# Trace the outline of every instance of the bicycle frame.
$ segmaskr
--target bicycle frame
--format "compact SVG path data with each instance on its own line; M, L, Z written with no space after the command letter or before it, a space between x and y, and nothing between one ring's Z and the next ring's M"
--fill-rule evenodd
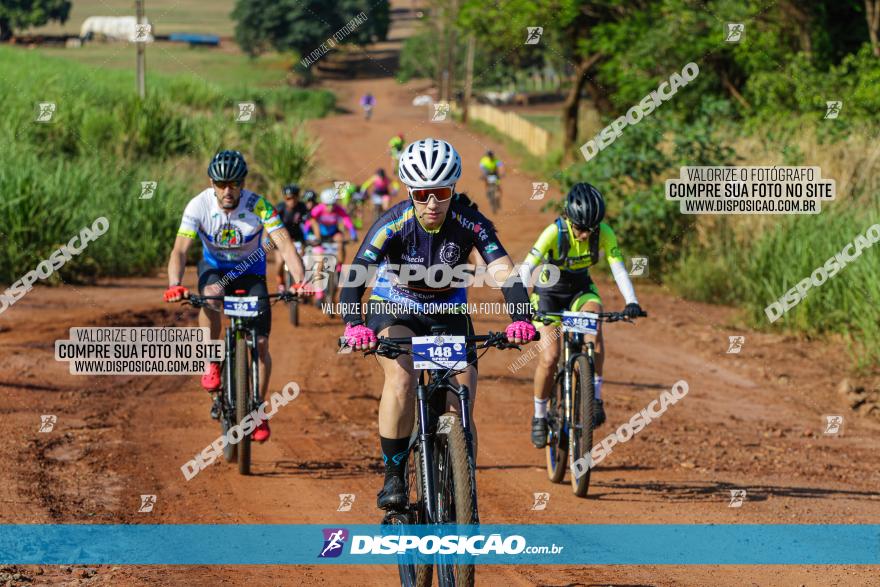
M475 477L475 459L469 411L469 388L465 385L459 385L451 382L449 376L437 377L433 372L429 372L429 384L424 384L424 370L416 387L416 395L419 429L417 439L420 451L422 482L426 490L425 501L426 523L436 523L438 519L438 508L435 483L433 476L430 472L434 471L434 455L431 449L439 418L436 412L432 414L430 409L432 400L436 401L437 405L442 405L441 413L445 407L447 392L453 392L459 399L459 406L469 459L469 468L471 480L472 497L478 523L479 523ZM433 399L439 394L439 399Z

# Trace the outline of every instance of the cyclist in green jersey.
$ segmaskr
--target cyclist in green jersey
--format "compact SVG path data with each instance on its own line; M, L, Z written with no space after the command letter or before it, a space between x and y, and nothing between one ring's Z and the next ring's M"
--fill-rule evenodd
M624 313L630 317L638 317L642 311L639 305L614 233L610 226L602 221L605 214L605 202L599 191L587 182L573 185L567 196L564 215L545 228L526 258L530 272L544 262L559 267L559 279L553 284L547 269L540 275L530 298L534 307L541 312L581 311L602 312L602 303L598 291L589 274L589 267L595 265L603 252L608 262L617 285L626 302ZM547 407L560 350L558 332L559 320L548 326L539 321L534 324L541 329L542 340L554 341L543 348L536 370L534 381L534 417L532 423L532 442L539 449L546 445L548 432ZM604 351L601 325L599 321L599 332L592 339L595 346L594 411L594 426L600 426L606 419L601 395Z

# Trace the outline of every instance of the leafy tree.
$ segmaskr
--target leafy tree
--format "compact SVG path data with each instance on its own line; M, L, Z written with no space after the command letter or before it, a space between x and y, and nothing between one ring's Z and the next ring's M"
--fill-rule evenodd
M324 43L328 46L338 44L363 44L386 38L390 21L388 1L372 2L368 0L340 0L333 2L322 0L238 0L231 16L236 21L235 38L242 49L253 56L269 50L283 51L294 51L301 56L306 56ZM343 31L334 39L335 34L361 12L365 13L366 21L354 27L353 31Z
M68 19L71 4L70 0L3 0L0 4L0 41L9 39L14 31L41 26L53 20L63 23Z

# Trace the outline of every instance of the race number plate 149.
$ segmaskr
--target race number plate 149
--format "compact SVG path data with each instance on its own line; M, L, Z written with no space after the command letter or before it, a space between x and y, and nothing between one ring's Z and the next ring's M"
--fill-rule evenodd
M258 296L253 296L241 297L225 296L223 302L224 308L224 312L227 316L248 317L253 317L258 316Z
M466 348L464 336L425 336L412 338L412 348L414 356L414 368L431 370L450 369L464 369L466 365Z
M597 331L598 315L590 312L575 312L567 311L563 313L562 320L563 330L570 332L574 332L592 335L596 335Z

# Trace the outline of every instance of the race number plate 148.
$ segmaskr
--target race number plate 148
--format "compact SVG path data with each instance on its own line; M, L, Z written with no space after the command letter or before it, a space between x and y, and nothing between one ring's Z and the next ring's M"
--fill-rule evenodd
M241 297L225 296L223 302L224 308L224 312L227 316L248 317L254 317L258 315L258 296L253 296Z
M430 370L451 369L464 369L466 365L466 348L464 336L425 336L412 338L412 346L414 357L414 368Z
M598 314L588 312L575 312L567 311L563 313L562 320L563 330L570 332L574 332L592 335L597 335Z

